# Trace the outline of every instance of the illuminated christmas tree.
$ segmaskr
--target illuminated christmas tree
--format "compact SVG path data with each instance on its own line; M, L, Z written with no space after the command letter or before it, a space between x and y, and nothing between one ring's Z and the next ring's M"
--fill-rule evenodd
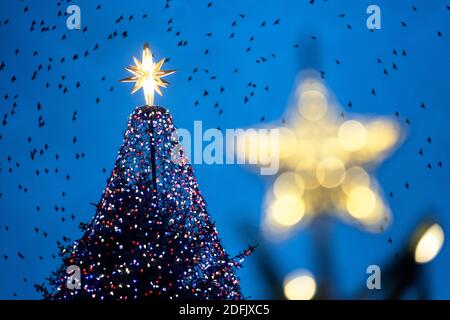
M136 109L130 117L125 137L109 181L98 205L96 214L91 222L83 226L84 234L81 239L61 251L63 265L49 278L49 288L43 285L36 287L49 299L101 299L126 300L150 298L169 299L239 299L243 298L235 272L241 265L244 256L251 253L252 247L232 259L222 247L215 226L211 221L191 166L184 157L177 138L171 116L167 110L153 105L153 90L160 92L159 88L168 84L160 78L173 72L160 70L164 60L154 64L147 45L144 49L142 62L135 59L136 66L128 68L135 76L124 80L137 82L133 93L143 86L147 105ZM79 281L69 270L79 270Z

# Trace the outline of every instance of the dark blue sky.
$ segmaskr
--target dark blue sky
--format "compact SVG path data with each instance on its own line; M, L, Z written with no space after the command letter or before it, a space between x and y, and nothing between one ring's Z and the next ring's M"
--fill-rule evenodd
M407 135L401 147L377 169L376 175L385 194L394 193L387 199L395 220L384 234L372 234L337 219L333 220L330 232L334 282L340 297L349 298L365 284L367 266L371 264L383 265L399 251L416 225L431 207L446 232L450 229L449 172L450 31L450 12L443 1L376 1L381 9L382 29L371 33L366 27L366 8L375 1L308 1L216 0L209 9L207 0L173 0L165 10L165 1L72 1L81 7L81 25L86 31L68 31L65 16L58 17L68 6L67 2L1 0L0 5L0 61L6 64L0 74L0 115L7 125L0 125L0 298L38 298L31 284L41 282L60 262L50 256L56 252L56 241L65 235L75 240L80 234L76 226L94 215L92 204L98 201L116 157L129 114L144 101L141 94L130 95L131 85L117 83L118 79L128 76L123 68L132 63L132 55L140 57L143 43L148 41L156 58L170 57L166 67L178 71L167 79L172 84L156 102L170 109L177 127L192 128L194 120L202 120L204 128L234 128L255 126L264 115L267 122L279 120L289 107L299 72L308 66L325 72L325 82L347 113L394 116L396 111ZM196 177L227 251L234 254L256 239L256 229L249 234L242 231L245 225L259 226L265 191L270 182L237 165L194 165ZM310 227L305 227L287 241L270 245L264 242L259 244L268 249L281 277L297 268L315 269L314 258L316 254ZM450 248L445 243L440 255L425 268L432 298L450 298ZM270 293L259 270L256 253L239 273L244 293L253 298L271 298ZM32 81L33 73L41 63L43 67ZM243 99L253 91L254 95L246 105ZM29 157L34 147L37 151L34 161ZM46 126L39 127L39 116L43 117ZM36 30L30 32L32 20L36 20ZM85 158L77 160L76 153L85 153ZM256 88L248 88L248 82L256 83ZM180 41L187 41L187 46L177 46ZM40 32L42 27L50 27L48 32ZM76 121L72 121L74 111L78 111ZM352 100L351 110L345 105ZM125 19L115 23L122 14ZM107 39L117 30L117 36ZM382 74L385 67L390 75ZM264 56L268 61L258 63Z

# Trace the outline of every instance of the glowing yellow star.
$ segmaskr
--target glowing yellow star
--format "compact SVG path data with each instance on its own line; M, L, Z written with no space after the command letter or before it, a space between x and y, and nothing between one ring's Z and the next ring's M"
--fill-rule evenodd
M266 197L264 229L269 231L284 232L319 213L336 213L352 219L373 230L382 230L389 221L389 208L384 200L374 176L369 173L373 166L382 161L392 150L399 141L401 136L397 123L385 117L366 119L359 117L344 118L324 86L318 79L313 77L302 81L299 87L297 105L292 116L291 126L272 126L280 132L276 145L267 131L257 133L248 131L239 136L237 154L248 163L251 156L261 166L268 164L261 161L262 157L267 161L267 154L271 154L270 158L278 159L280 168Z
M162 59L156 63L153 62L152 54L150 50L149 45L145 42L141 62L137 58L133 57L135 64L125 69L134 75L133 76L120 80L120 82L134 82L136 83L132 91L133 94L140 89L143 88L146 104L152 106L154 102L154 91L158 92L162 97L162 93L160 87L166 88L169 83L162 79L164 77L174 73L176 70L169 70L165 71L160 69L166 59Z

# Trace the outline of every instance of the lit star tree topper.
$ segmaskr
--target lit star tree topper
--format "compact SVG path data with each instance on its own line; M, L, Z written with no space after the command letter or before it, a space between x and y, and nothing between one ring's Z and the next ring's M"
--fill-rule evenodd
M145 42L142 54L142 61L139 61L137 58L133 57L135 64L125 69L134 75L119 81L122 82L134 82L135 84L131 94L133 94L142 88L145 96L146 105L152 106L154 102L154 93L155 91L162 96L161 87L166 88L169 83L162 78L174 73L175 73L175 70L161 70L162 66L165 62L164 58L155 64L148 44Z

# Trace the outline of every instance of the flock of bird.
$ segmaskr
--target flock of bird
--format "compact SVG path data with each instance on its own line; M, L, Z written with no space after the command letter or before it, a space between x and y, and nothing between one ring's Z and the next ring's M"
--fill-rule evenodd
M16 84L41 90L43 95L54 95L56 89L63 97L83 88L83 80L76 80L69 85L68 76L59 73L58 69L61 65L70 64L72 68L83 68L83 60L95 55L99 57L107 53L102 50L106 42L118 39L125 41L129 36L135 20L151 20L151 14L145 12L121 14L113 21L109 22L112 27L112 31L92 45L70 55L58 56L43 56L39 49L31 50L18 47L14 47L15 43L2 44L0 51L0 91L1 97L0 108L0 206L12 208L12 204L1 203L10 201L3 196L15 188L21 193L33 192L27 185L27 178L15 187L7 182L18 170L27 171L27 175L37 176L60 175L70 184L71 174L60 170L57 166L45 166L36 168L33 164L38 158L50 157L57 163L63 160L63 156L53 150L50 143L36 146L33 135L27 137L29 159L21 159L15 156L15 150L5 150L2 146L2 141L10 137L3 136L7 128L14 120L15 115L25 109L30 117L37 117L34 133L39 134L39 130L51 124L45 118L43 110L45 107L38 96L32 97L35 101L34 108L21 106L21 95L16 93ZM49 41L70 41L70 31L66 29L65 22L67 17L66 8L72 1L66 0L47 7L49 18L36 18L33 14L34 6L42 5L36 1L21 1L9 2L15 9L16 15L5 17L2 9L0 13L0 33L11 32L20 27L15 23L19 15L21 21L26 21L30 39L36 33L47 34ZM0 247L5 251L1 255L0 270L5 269L5 265L15 259L25 260L30 266L46 259L56 259L56 245L72 241L67 235L56 241L55 252L48 257L31 251L26 254L14 243L1 243ZM402 71L398 63L391 62L394 58L405 59L409 58L408 48L393 48L390 56L376 58L375 62L384 76L388 77L393 73ZM50 241L52 229L45 225L36 225L33 230L20 230L20 225L9 226L6 219L0 216L0 227L1 239L5 240L10 232L35 233L43 241ZM248 46L243 54L253 53L253 44L264 36L258 37L264 28L276 28L283 23L283 18L274 17L270 19L262 20L248 40ZM424 136L423 145L418 147L417 156L423 158L428 169L442 168L444 163L443 159L428 159L425 146L433 143L432 136ZM166 29L167 37L175 37L176 48L190 46L189 39L175 27L175 18L168 18ZM79 223L77 215L61 205L54 205L52 209L62 224L71 221L75 224L65 228L70 231ZM242 97L242 104L247 105L256 94L256 89L260 88L267 93L271 91L270 80L261 86L257 81L249 81L246 85L247 94ZM184 74L187 82L195 81L197 74L202 73L212 81L218 80L219 75L213 73L208 66L197 66L188 74ZM29 78L20 77L10 66L14 64L12 60L19 61L24 59L28 60L35 65L29 72ZM239 13L230 21L228 39L230 41L237 36L240 21L253 13ZM274 52L266 55L255 54L255 65L262 64L278 58L275 47ZM6 288L0 284L0 298L22 297L13 288ZM169 16L174 0L166 0L161 3L156 2L157 10L166 11ZM193 100L192 107L199 107L203 99L213 94L211 89L203 89L201 96ZM107 0L96 4L88 3L92 10L101 12L107 4ZM76 125L80 115L78 110L68 110L72 122ZM410 127L411 120L397 111L393 115ZM215 38L215 31L205 26L205 32L198 37ZM219 116L224 115L224 108L218 100L213 106ZM81 161L87 156L83 151L74 151L74 158ZM426 111L430 106L424 101L418 101L417 108ZM209 10L213 10L216 4L212 1L205 1L203 5ZM226 82L218 86L218 95L226 93ZM102 96L96 96L91 98L93 105L102 103ZM372 87L368 89L368 97L377 95L377 88ZM87 25L83 25L81 29L75 32L88 33L92 30ZM441 38L447 36L440 30L435 30L434 37ZM355 105L350 99L345 106L349 113ZM303 46L298 43L291 43L291 50L298 50ZM305 0L312 6L327 0ZM30 280L26 276L22 280L31 287L36 279ZM76 135L71 138L70 143L76 148L78 140ZM337 67L344 64L343 59L333 59ZM35 213L42 214L41 205L35 204ZM414 188L409 181L404 181L404 189ZM65 190L55 191L64 199L67 195ZM344 23L345 28L351 31L356 27L348 23ZM52 73L57 81L45 79L48 73ZM407 29L408 23L400 20L399 27ZM345 12L335 17L344 21L347 16ZM420 7L410 6L411 12L420 12ZM199 55L211 55L210 50L206 48ZM326 80L326 70L319 70L321 76ZM317 41L319 36L311 35L309 41ZM239 66L229 71L239 75ZM114 90L114 83L108 84L110 94ZM109 83L105 76L100 76L102 82ZM450 6L444 6L441 10L450 11ZM265 122L266 116L261 114L260 121ZM107 174L106 168L99 168L103 174ZM390 197L394 197L393 192L389 192ZM394 241L389 237L389 244ZM3 2L0 7L7 5ZM132 8L128 3L127 7Z

